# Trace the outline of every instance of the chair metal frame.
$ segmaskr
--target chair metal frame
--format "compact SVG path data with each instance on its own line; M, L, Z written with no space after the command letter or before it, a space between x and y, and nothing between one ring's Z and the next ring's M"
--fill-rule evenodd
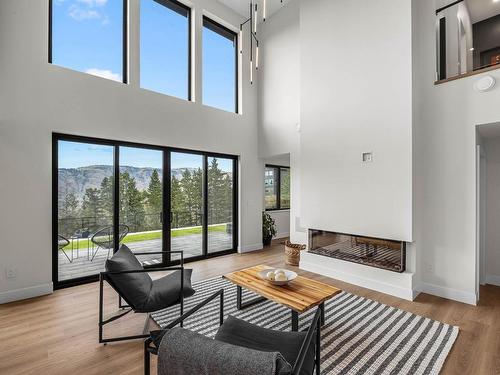
M70 259L64 249L64 247L68 246L71 243L70 240L63 236L59 234L58 235L58 251L62 251L63 253L70 263L74 262L73 261L73 249L71 249L71 257ZM61 240L66 242L63 246L60 242Z
M314 365L316 375L320 375L321 369L321 335L322 317L323 313L321 309L318 307L309 327L305 338L302 344L295 362L292 369L292 375L299 375L304 363L308 351L314 339L315 354ZM185 319L214 299L219 295L221 299L220 322L221 326L223 323L223 289L220 290L200 303L182 317L170 323L164 330L170 329L177 325L180 319ZM144 375L150 375L150 358L151 354L158 355L158 347L153 346L153 339L150 337L144 341Z
M189 312L184 315L184 295L182 291L184 290L184 260L182 251L160 251L156 252L134 253L135 256L167 253L172 254L180 254L180 266L174 266L136 270L113 272L109 271L101 272L99 276L99 320L98 324L99 332L99 343L106 344L110 342L114 342L146 338L151 336L148 334L103 338L104 326L126 315L131 312L135 312L126 296L122 295L114 285L109 276L114 275L138 273L143 273L172 271L181 270L181 291L179 304L181 317L175 320L178 324L183 325L183 320L190 315ZM118 306L123 311L104 320L104 280L118 293L119 301ZM149 318L149 312L145 322L145 329ZM122 298L126 302L126 306L122 304ZM167 309L169 306L165 306Z
M92 262L97 254L100 248L107 249L108 251L107 258L108 260L110 252L114 246L114 239L113 226L107 226L102 228L97 231L90 237L90 241L91 241L93 245L97 245L97 249L93 250L92 256L90 260ZM94 240L95 236L99 237L98 234L103 231L109 229L108 236L107 234L109 240L105 242L109 245L105 246ZM124 224L119 224L118 228L124 228L124 231L119 231L118 246L129 232L130 228Z

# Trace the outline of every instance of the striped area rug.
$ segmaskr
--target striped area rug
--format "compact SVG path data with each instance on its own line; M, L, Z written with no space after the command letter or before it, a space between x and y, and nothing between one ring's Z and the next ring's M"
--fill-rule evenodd
M435 321L348 293L343 292L326 303L326 322L322 329L321 357L322 361L322 374L438 374L459 332L459 328ZM291 314L289 309L275 303L267 301L240 311L236 310L236 287L231 283L219 277L192 284L197 294L185 300L185 311L219 289L224 288L225 315L233 315L252 323L268 328L287 331L291 331ZM213 338L218 328L219 302L215 300L186 321L184 327ZM178 306L152 314L152 318L161 326L166 326L170 321L179 316ZM314 313L314 309L299 317L299 327L302 331L308 327ZM252 292L243 291L243 301L255 296Z

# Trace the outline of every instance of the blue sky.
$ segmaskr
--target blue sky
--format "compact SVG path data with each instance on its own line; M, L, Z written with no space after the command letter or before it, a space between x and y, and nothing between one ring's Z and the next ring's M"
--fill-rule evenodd
M52 60L54 64L118 81L123 81L123 45L122 41L123 27L123 0L53 0L53 19ZM189 27L187 18L159 4L153 0L140 0L141 20L141 46L141 87L184 99L188 99L188 41ZM231 41L210 30L203 28L203 104L234 112L235 108L235 47Z
M111 146L73 142L63 141L59 141L58 153L59 159L59 168L75 168L93 165L113 165L113 147ZM120 166L146 167L160 169L162 168L162 152L157 150L151 150L138 148L120 147ZM202 155L171 152L171 159L172 169L181 168L202 168ZM227 159L218 159L220 168L225 171L232 171L232 161ZM211 164L211 157L207 162Z

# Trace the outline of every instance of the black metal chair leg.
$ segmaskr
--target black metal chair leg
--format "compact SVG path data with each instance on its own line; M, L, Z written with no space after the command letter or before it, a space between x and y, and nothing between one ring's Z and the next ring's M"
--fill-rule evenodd
M144 343L144 375L150 375L150 353L148 349L151 339L147 339Z
M317 327L316 334L316 360L315 358L316 366L316 375L320 375L321 369L321 323L319 322Z

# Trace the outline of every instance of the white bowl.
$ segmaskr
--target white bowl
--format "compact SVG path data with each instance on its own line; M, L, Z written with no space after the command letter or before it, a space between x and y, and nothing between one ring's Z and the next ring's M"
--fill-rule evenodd
M270 280L267 278L267 274L276 270L271 268L270 269L266 269L262 271L259 271L258 274L260 278L267 281L273 285L278 285L278 286L287 284L298 276L295 272L283 269L284 272L287 279L286 281L276 281Z

